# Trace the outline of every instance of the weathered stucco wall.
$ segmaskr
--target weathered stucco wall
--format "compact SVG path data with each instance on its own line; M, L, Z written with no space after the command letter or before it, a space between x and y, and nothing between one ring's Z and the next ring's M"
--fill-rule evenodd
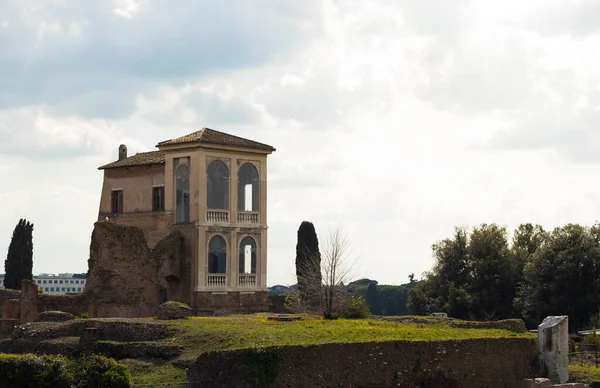
M174 218L165 200L165 211L153 211L153 188L165 185L165 164L156 164L158 165L110 169L105 170L99 210L98 221L105 221L107 216L110 221L125 225L138 227L143 230L149 247L154 248L159 241L171 232ZM111 192L116 189L123 190L123 213L117 214L111 213Z
M507 338L503 339L481 339L438 341L399 341L372 343L332 344L273 348L210 353L202 356L188 369L188 379L194 387L332 387L414 387L457 388L462 387L485 388L521 388L525 378L536 377L539 366L535 340L524 338Z
M152 206L153 187L164 185L165 179L165 168L164 164L157 164L157 165L110 169L104 170L104 179L100 204L100 213L111 213L111 191L114 189L123 189L123 213L142 212L152 212Z

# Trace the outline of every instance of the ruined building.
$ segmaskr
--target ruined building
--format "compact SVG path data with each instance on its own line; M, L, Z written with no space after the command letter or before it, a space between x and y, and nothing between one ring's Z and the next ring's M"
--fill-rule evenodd
M98 220L95 231L104 228L101 235L93 237L90 264L89 284L104 276L103 284L90 284L91 288L99 292L111 282L111 278L118 276L122 287L131 286L130 293L147 294L150 305L167 300L175 300L189 303L196 312L224 310L262 309L267 304L267 156L276 150L271 146L207 128L190 134L158 143L158 151L142 152L128 157L126 145L119 146L118 160L100 167L104 174ZM115 238L108 242L107 231L113 223L140 228L148 248L125 252L132 243ZM111 253L101 253L111 248ZM183 246L174 246L182 241Z

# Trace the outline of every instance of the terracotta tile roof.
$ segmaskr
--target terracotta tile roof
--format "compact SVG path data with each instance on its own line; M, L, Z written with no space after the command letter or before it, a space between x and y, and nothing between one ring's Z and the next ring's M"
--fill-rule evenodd
M113 162L100 167L97 169L107 169L123 167L144 166L152 165L157 164L161 164L165 163L165 159L163 151L152 151L150 152L144 152L138 153L125 159Z
M193 133L177 138L160 142L157 146L174 145L190 143L194 143L220 145L261 150L272 152L276 149L269 145L257 142L218 131L208 128L202 128L202 129Z

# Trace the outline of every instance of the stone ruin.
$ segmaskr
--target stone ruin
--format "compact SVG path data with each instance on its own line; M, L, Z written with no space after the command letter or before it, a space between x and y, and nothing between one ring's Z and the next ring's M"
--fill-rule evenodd
M564 384L568 382L569 376L568 367L569 363L568 352L569 354L568 335L568 316L549 316L544 319L542 323L538 326L537 334L538 338L538 350L541 366L541 372L550 379L554 383Z

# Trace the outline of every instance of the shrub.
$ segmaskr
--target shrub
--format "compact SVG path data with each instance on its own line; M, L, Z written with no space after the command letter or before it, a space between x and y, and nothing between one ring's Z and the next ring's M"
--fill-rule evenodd
M306 308L302 300L299 292L290 292L285 298L284 304L284 308L288 311L292 313L302 313L306 312Z
M182 319L186 318L190 316L192 312L191 308L187 304L173 301L167 301L160 305L157 311L157 315L158 319L165 320Z
M596 331L595 327L593 327L591 333L585 336L583 342L586 344L592 344L596 345L600 344L600 335L597 334Z
M127 367L105 357L96 355L70 360L62 356L39 356L31 354L0 354L0 388L127 388L132 386L131 375Z
M128 388L132 386L132 380L130 371L126 366L118 363L113 359L97 355L86 355L72 362L74 374L74 387L79 388Z
M31 354L15 355L17 354L0 354L0 388L10 388L14 387L29 388L70 388L72 384L73 378L69 372L67 366L67 360L61 356L38 356Z
M81 314L76 317L76 318L81 319L88 319L90 318L88 313L81 313Z
M356 319L360 319L368 317L370 313L369 306L366 302L362 297L354 296L347 297L343 297L341 302L342 308L342 317L347 318Z

